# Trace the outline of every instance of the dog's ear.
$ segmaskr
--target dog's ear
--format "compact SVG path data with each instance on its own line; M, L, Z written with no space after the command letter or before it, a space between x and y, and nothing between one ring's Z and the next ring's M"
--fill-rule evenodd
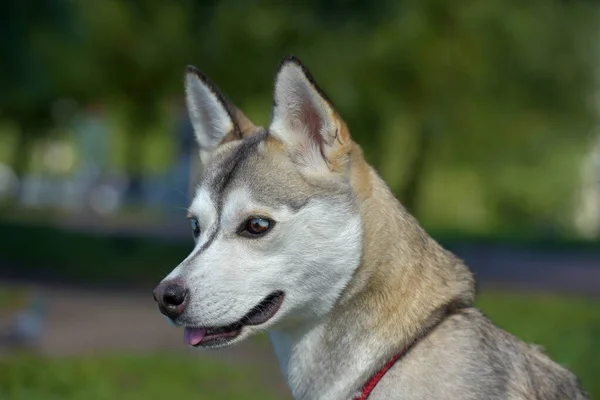
M345 171L351 147L351 139L346 125L335 110L332 104L326 97L317 85L307 69L297 58L290 56L283 60L276 75L274 95L274 111L269 131L282 142L298 165L310 172L326 172L330 171L341 172Z
M246 116L225 97L217 87L213 84L196 67L188 66L185 76L186 103L189 115L199 147L202 162L206 163L214 150L221 144L234 140L238 140L255 133L258 129Z

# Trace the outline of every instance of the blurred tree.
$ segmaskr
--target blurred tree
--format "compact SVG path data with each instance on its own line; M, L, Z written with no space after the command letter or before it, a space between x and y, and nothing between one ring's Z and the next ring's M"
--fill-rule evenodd
M133 200L139 195L143 166L144 136L161 118L160 105L175 91L180 92L183 71L187 60L187 55L193 46L189 33L191 20L186 11L186 2L171 2L163 3L150 0L121 1L113 0L95 0L78 3L79 13L85 31L83 43L88 69L99 72L92 76L100 76L94 83L96 93L121 114L126 116L124 121L127 138L126 151L126 166L130 179L130 196Z
M44 95L22 97L41 106L55 95L104 100L125 119L127 142L127 170L139 184L145 136L159 121L162 102L174 95L182 98L182 75L185 64L196 64L259 124L269 124L263 117L270 112L273 75L278 62L285 54L296 53L309 67L350 126L351 132L406 206L426 221L480 230L515 223L528 227L559 222L569 206L575 189L578 159L589 145L595 113L590 99L596 83L598 11L593 2L549 0L490 0L486 2L427 0L344 1L291 3L272 0L257 2L230 0L156 2L151 0L95 0L67 3L72 5L77 24L71 24L70 40L63 39L59 29L44 30L37 22L33 31L19 37L34 38L35 48L28 53L44 62L22 61L20 65L45 67L27 74L25 81L6 81L22 92L28 87ZM15 90L2 98L18 99ZM13 44L20 49L29 46L25 41ZM13 66L20 74L29 71Z
M483 223L499 224L510 220L533 226L559 220L568 207L574 187L578 157L589 143L594 112L588 99L592 92L598 50L592 47L597 25L597 8L588 3L535 0L528 2L495 0L474 4L470 1L446 2L440 0L387 2L371 8L367 2L340 2L293 4L244 2L222 0L194 25L198 37L210 38L198 43L199 66L243 106L268 111L274 65L285 53L296 53L305 61L348 121L352 133L404 203L413 212L457 221L452 209L462 203L487 209ZM450 169L458 172L454 179L470 176L473 191L458 193L445 175ZM443 179L444 184L431 184Z
M30 160L29 151L32 140L46 133L52 125L51 106L56 87L53 86L53 77L56 71L51 69L39 52L37 38L47 34L59 35L64 42L70 39L74 25L71 11L68 0L25 0L2 2L0 6L0 51L2 55L0 66L0 117L10 119L17 123L20 129L14 156L14 168L18 176L22 176L26 169Z
M588 144L593 113L588 101L597 57L590 40L595 30L597 11L578 4L566 4L555 1L491 1L483 3L406 0L376 28L364 51L360 49L361 61L356 78L367 77L360 86L364 103L372 103L382 119L393 119L395 113L409 114L403 135L411 135L410 153L405 154L404 177L392 182L406 205L417 213L420 194L417 183L436 170L464 166L474 169L486 183L487 200L492 207L498 207L508 200L518 211L519 218L541 216L539 205L536 201L527 204L510 197L515 190L525 194L532 185L528 180L539 182L533 173L524 179L513 180L511 188L499 183L498 178L510 169L516 169L525 177L532 165L557 168L573 176L576 158L572 158L571 170L566 172L564 163L557 164L553 155L570 144L581 149ZM558 188L555 180L549 179L544 183L563 193L573 193L567 181ZM548 208L549 213L558 213L563 204L555 204ZM498 209L498 213L508 217L511 211ZM391 164L389 160L381 159L381 165ZM390 132L381 138L387 142ZM389 105L381 110L382 103Z

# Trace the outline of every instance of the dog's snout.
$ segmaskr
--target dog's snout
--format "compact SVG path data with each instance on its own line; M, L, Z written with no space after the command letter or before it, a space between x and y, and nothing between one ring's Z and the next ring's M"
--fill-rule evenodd
M156 287L153 292L153 296L156 302L158 303L161 313L173 319L181 315L184 311L187 304L187 298L188 292L186 288L178 282L174 282L163 282Z
M163 296L163 300L166 305L171 306L177 306L181 305L184 301L187 293L185 289L181 286L177 284L171 284L166 287Z

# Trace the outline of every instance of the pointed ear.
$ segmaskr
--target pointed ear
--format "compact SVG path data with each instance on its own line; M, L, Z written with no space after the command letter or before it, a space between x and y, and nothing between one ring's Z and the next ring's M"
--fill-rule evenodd
M229 102L217 87L213 84L195 67L189 65L185 77L186 102L189 115L200 149L201 159L204 164L218 146L233 140L238 140L255 133L258 129L242 112Z
M292 56L288 56L281 64L278 70L275 82L274 105L273 117L269 131L282 142L302 168L306 168L315 172L344 172L346 167L351 146L351 139L346 125L334 109L331 103L317 85L307 69L300 61Z

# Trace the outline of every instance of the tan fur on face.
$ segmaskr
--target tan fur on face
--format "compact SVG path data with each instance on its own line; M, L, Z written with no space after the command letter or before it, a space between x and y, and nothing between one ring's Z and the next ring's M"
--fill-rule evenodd
M363 288L349 287L348 292L357 292L355 302L365 302L358 307L371 309L377 317L377 323L387 328L381 331L384 340L398 339L399 335L409 339L416 334L435 309L455 299L466 305L473 303L475 290L474 281L468 269L455 257L443 249L423 231L413 217L408 214L396 199L385 184L364 160L360 152L356 150L353 160L352 181L356 191L364 224L364 243L362 263L356 273L355 286L363 282Z
M239 140L253 135L259 132L263 127L258 127L239 109L228 101L226 100L227 109L228 108L234 123L234 129L225 136L219 145L221 146L232 141Z
M458 259L443 249L421 229L415 220L404 209L372 168L364 159L360 146L351 140L345 128L343 132L347 145L339 147L338 160L346 158L350 161L344 164L345 171L337 171L348 175L359 206L364 232L362 260L351 282L342 295L331 315L330 326L344 326L351 320L358 335L385 343L395 343L381 355L384 359L391 356L402 347L412 342L430 325L434 325L442 316L441 311L445 305L455 302L465 306L472 305L475 293L475 285L471 273ZM331 332L327 340L332 346L341 339L336 332Z
M331 118L334 119L336 126L336 133L332 140L334 142L329 146L327 146L324 155L331 172L344 173L348 169L349 154L353 146L348 129L345 123L337 114L332 111L331 114Z
M233 114L233 117L237 124L240 130L242 138L244 137L248 137L259 132L263 128L257 126L240 110L236 106L229 104Z

